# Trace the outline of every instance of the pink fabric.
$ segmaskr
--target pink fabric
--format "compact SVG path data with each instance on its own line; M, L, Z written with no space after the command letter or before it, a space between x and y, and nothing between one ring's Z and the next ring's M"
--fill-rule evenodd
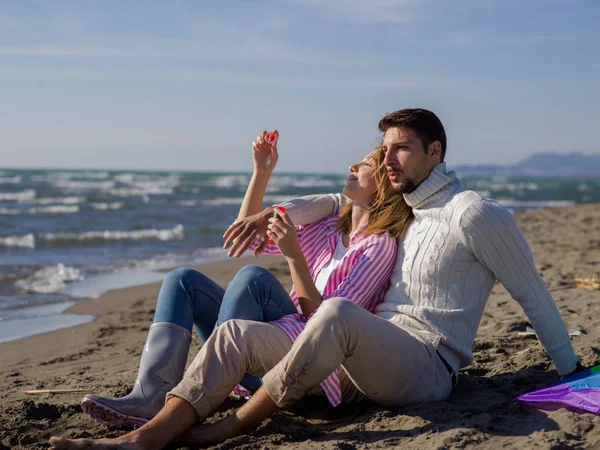
M323 292L323 300L335 297L342 297L352 301L372 313L376 306L382 301L387 289L396 258L397 240L388 234L368 235L362 234L361 229L351 237L347 253L330 275ZM321 270L330 260L335 251L340 234L336 229L338 216L331 216L313 224L296 227L300 246L310 269L312 279L315 280ZM302 314L295 287L291 288L290 296L300 313L285 316L271 323L279 326L294 342L304 329L307 321L319 310L314 310L308 318ZM333 406L339 405L343 401L338 369L322 382L321 386ZM270 243L262 253L274 255L281 254L276 244Z

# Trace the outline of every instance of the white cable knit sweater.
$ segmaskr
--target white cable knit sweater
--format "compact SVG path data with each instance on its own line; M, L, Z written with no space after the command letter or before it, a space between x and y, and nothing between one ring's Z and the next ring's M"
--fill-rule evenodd
M383 302L377 307L377 315L419 331L438 348L439 352L456 372L472 362L471 348L487 301L495 281L499 280L523 308L560 374L565 374L574 370L578 359L573 350L566 328L553 299L535 266L531 252L511 213L496 202L464 188L453 172L446 172L446 163L440 163L414 192L405 195L406 203L412 207L415 218L400 243L390 287ZM306 197L284 204L294 224L308 224L338 211L346 202L342 195L330 195Z

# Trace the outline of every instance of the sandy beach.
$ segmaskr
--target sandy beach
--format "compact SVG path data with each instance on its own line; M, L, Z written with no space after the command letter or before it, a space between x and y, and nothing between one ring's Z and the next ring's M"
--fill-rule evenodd
M519 449L600 448L600 416L564 409L540 410L512 401L519 394L553 382L558 378L553 366L535 337L519 337L517 333L526 329L527 321L520 307L500 285L496 285L489 301L475 342L473 364L461 371L458 384L447 401L396 408L384 408L368 401L332 409L321 399L305 399L292 410L279 412L252 434L240 437L211 448L318 448L341 449L368 448L456 448ZM79 405L83 393L34 396L22 393L29 389L86 389L107 396L119 396L127 393L134 381L147 330L153 319L155 301L160 285L156 283L109 292L98 298L79 302L67 312L96 315L98 319L90 323L0 344L0 450L11 448L47 448L49 436L88 437L117 436L121 431L108 431L83 414ZM570 332L580 331L581 335L571 338L584 366L600 362L600 291L595 284L578 285L576 279L600 276L600 204L542 210L517 214L517 220L532 248L537 266L555 299ZM224 286L241 266L256 260L242 259L204 265L198 268ZM273 270L287 287L291 284L287 267L281 258L262 257L256 262ZM223 414L241 404L241 400L229 399L218 414ZM198 352L199 342L195 335L188 362Z

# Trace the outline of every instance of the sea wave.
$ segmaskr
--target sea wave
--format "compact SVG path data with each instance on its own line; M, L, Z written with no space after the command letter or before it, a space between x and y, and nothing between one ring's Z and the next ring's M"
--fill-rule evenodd
M55 187L63 189L67 191L78 191L97 190L106 191L111 189L115 187L115 181L75 181L71 179L66 180L61 180L50 183Z
M342 177L336 178L325 178L318 176L304 176L300 175L296 176L287 175L285 176L280 176L274 177L269 181L269 185L266 192L278 192L282 190L287 190L313 188L335 188L344 185L346 179Z
M250 180L250 176L246 175L224 175L222 176L218 176L209 180L204 181L202 184L213 187L226 188L232 188L240 186L247 186Z
M184 228L182 224L178 224L172 228L164 229L144 229L129 231L110 230L98 231L91 231L80 233L48 233L37 235L31 234L16 236L0 237L0 246L11 247L29 248L34 249L39 245L61 246L62 245L76 245L105 242L106 241L125 241L154 240L165 241L180 240L184 238Z
M20 176L15 176L11 177L0 177L0 184L17 184L21 183L22 179L22 177Z
M167 229L144 229L129 231L110 230L98 231L90 231L82 233L51 233L39 235L36 239L37 242L52 245L84 243L105 241L146 240L157 240L164 241L179 240L184 238L184 228L182 224L179 224L174 227Z
M26 212L24 210L13 208L0 208L0 215L18 215L23 214Z
M67 181L76 179L91 180L101 180L106 179L110 177L110 173L106 172L96 172L80 171L72 172L61 171L57 172L49 172L45 174L41 175L34 175L29 177L30 180L36 182L46 182L50 183L60 181Z
M29 293L48 294L57 293L63 290L68 282L76 281L84 279L83 273L78 269L64 265L61 263L54 266L45 267L26 278L15 282L15 287L24 293Z
M497 198L497 201L504 206L509 209L532 209L549 208L553 208L573 206L575 203L574 201L560 200L534 201L530 201L516 200L508 198Z
M24 209L12 208L0 208L0 215L9 215L32 214L71 214L79 212L79 206L59 205L51 205L51 206L35 208Z
M175 204L183 206L213 206L236 205L241 205L244 197L218 197L213 199L197 200L193 199L179 200L175 201ZM296 197L292 195L265 195L263 200L267 203L274 204L286 202Z
M492 178L490 179L484 179L466 182L467 188L479 191L489 191L493 192L502 191L516 192L533 191L538 191L540 187L538 183L532 181L510 182L508 180L500 178Z
M70 196L68 197L46 197L36 198L28 200L23 203L32 203L46 205L56 204L71 205L82 203L86 202L86 197Z
M32 200L36 197L36 189L27 189L20 192L0 192L0 200L13 201L18 201L20 202Z
M92 208L99 210L116 210L121 209L125 206L123 202L116 202L106 203L98 202L94 202L92 203L91 204Z
M118 188L110 189L109 192L111 195L119 197L129 197L153 195L169 195L173 194L173 189L157 186L152 187L144 188L145 189L133 187L127 188Z
M35 236L30 233L30 234L18 236L14 236L0 237L0 246L7 247L30 248L32 249L35 248L36 242Z
M243 197L224 197L220 198L216 198L212 199L202 200L198 202L199 205L208 206L236 205L241 205L242 201L243 201Z

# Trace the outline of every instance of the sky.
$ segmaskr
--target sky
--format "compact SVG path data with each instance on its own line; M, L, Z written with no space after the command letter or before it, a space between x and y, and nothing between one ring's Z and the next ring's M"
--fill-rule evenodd
M434 111L444 124L448 138L447 164L512 164L538 152L581 152L600 155L600 0L333 0L93 1L0 0L0 167L223 171L251 171L251 142L262 130L279 129L279 171L341 173L379 143L378 121L385 113L408 107L422 107Z

